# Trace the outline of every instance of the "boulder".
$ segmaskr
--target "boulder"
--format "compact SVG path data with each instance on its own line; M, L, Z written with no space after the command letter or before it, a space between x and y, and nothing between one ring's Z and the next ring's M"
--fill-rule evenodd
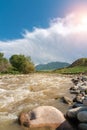
M87 111L82 111L77 114L77 119L81 122L87 122Z
M78 108L73 108L68 110L66 113L66 115L70 118L77 118L77 114L82 111L86 111L85 110L87 111L87 107L76 107Z
M87 130L87 124L85 123L80 123L78 126L78 130Z
M19 123L24 126L29 128L33 128L37 127L35 128L42 127L43 127L57 128L57 130L60 126L61 129L59 130L64 130L62 129L67 127L68 130L68 128L72 130L73 130L71 126L66 120L63 114L62 113L62 112L55 108L51 106L41 106L39 107L38 107L27 113L21 113L19 117Z

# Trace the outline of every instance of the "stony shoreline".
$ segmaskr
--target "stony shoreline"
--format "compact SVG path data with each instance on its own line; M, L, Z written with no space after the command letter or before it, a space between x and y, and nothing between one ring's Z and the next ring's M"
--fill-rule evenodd
M73 87L70 88L70 93L75 95L75 96L72 101L67 98L65 98L67 103L71 103L71 107L68 111L67 109L66 116L70 122L74 121L75 126L76 124L76 129L79 130L87 130L87 77L83 75L78 75L80 76L75 76L77 77L73 78L72 77Z

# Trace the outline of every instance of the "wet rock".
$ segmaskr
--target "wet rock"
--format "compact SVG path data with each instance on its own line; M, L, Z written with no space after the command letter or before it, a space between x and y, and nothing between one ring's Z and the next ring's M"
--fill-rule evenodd
M74 103L72 107L72 108L83 107L85 106L81 103Z
M84 91L82 91L79 93L83 95L81 96L84 96L84 99L86 95Z
M70 90L70 93L73 94L79 94L80 93L80 89L76 90Z
M74 122L76 122L78 126L78 130L87 130L87 107L83 106L82 107L78 107L73 109L67 110L69 111L65 114L69 117L70 121L71 119L74 120L76 121Z
M81 80L84 82L85 81L87 81L87 77L86 76L82 76Z
M87 122L87 111L82 111L77 114L77 119L81 122Z
M77 85L79 81L79 79L77 77L76 79L72 79L72 82L75 84L73 85Z
M63 98L62 96L62 101L67 104L72 104L72 99L71 99L68 97L64 96Z
M87 111L87 107L76 107L78 108L73 108L68 110L66 113L66 115L70 118L77 118L77 114L82 111Z
M84 98L83 94L77 94L73 100L73 102L82 103L83 103Z
M78 88L82 91L83 91L87 90L87 86L84 85L83 87L83 85Z
M85 123L80 123L78 126L78 130L87 130L87 124Z
M77 90L78 88L78 86L74 85L76 86L71 87L70 90Z
M84 105L87 106L87 99L84 99L83 102Z

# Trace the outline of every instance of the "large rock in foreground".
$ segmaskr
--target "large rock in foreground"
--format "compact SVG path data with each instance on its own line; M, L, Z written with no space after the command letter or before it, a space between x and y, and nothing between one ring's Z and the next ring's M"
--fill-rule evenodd
M19 117L19 120L20 124L26 127L32 128L39 127L47 127L45 126L52 128L56 128L60 130L67 130L65 129L70 130L68 129L73 130L71 126L66 120L64 117L64 115L57 109L51 106L41 106L39 107L38 107L34 109L28 113L21 113Z

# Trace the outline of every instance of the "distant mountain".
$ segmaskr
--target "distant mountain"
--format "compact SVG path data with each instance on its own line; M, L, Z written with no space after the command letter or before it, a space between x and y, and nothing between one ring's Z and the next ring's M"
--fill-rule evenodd
M49 70L53 70L61 68L67 67L71 64L64 62L49 62L51 63L44 64L40 64L35 67L37 71L42 71Z

